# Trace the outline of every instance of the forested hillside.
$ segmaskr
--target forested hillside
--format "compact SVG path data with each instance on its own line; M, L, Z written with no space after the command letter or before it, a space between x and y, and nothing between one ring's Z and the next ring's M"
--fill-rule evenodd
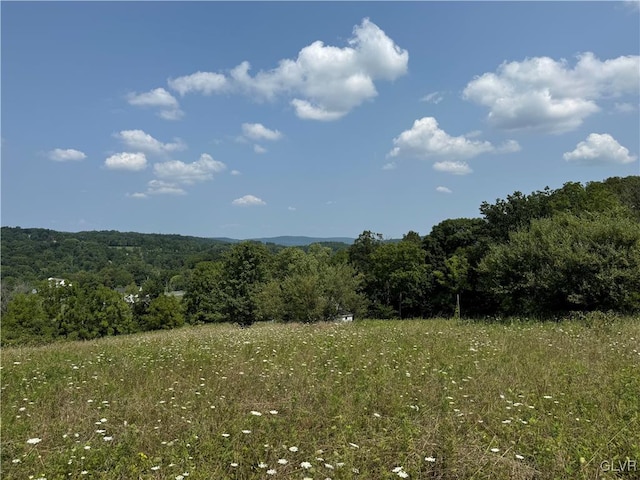
M436 315L473 317L534 316L538 318L558 318L596 310L629 313L640 313L640 177L633 176L588 183L568 183L556 190L547 188L527 194L516 192L493 203L482 202L479 218L448 219L434 226L426 236L410 230L399 242L385 242L381 234L365 230L352 245L338 244L288 247L252 242L229 244L214 240L181 236L110 232L61 233L42 229L2 228L2 343L51 340L57 338L88 338L206 322L235 322L245 325L264 320L311 322L330 319L345 311L377 318L427 317ZM49 277L65 278L65 283L49 281ZM177 290L185 296L166 295Z

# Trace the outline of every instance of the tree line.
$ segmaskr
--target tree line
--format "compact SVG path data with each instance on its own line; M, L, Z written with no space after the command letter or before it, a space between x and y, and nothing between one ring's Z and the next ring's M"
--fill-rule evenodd
M157 235L148 247L134 234L86 232L86 241L56 233L3 228L3 269L2 342L9 343L65 337L82 339L207 322L236 322L244 326L260 320L312 322L331 319L343 312L375 318L407 318L441 316L490 317L515 315L541 318L560 318L574 312L606 311L640 313L640 176L631 176L584 184L571 182L556 190L547 188L527 194L516 192L492 203L482 202L479 218L448 219L434 226L425 237L411 230L398 241L386 241L381 234L366 230L349 246L280 247L253 242L226 244L188 237ZM57 264L56 275L68 278L71 286L33 278L53 273L47 259ZM43 241L51 247L29 257L29 249ZM60 263L65 256L75 252L74 263L65 271ZM184 290L183 300L166 294L170 290ZM111 238L110 243L100 242L91 234ZM29 242L15 239L30 234ZM45 239L32 239L35 232Z

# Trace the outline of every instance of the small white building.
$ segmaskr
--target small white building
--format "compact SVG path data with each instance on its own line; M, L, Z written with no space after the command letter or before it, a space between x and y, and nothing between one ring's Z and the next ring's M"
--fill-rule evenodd
M341 313L343 314L338 314L335 318L336 321L343 322L351 322L355 319L353 313Z

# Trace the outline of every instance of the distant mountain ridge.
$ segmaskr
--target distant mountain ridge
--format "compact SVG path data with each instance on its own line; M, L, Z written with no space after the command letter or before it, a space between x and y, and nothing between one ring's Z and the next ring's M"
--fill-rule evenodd
M355 240L354 238L344 237L318 237L296 236L279 236L275 237L267 237L248 239L265 243L270 243L283 246L307 246L316 243L344 243L351 246ZM238 243L245 240L236 239L225 237L216 237L212 239L215 240L231 243Z

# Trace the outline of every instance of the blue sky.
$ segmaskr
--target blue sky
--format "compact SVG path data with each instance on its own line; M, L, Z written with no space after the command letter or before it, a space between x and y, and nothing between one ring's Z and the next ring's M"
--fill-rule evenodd
M110 230L244 238L282 235L353 236L369 229L394 239L411 230L427 235L432 226L447 218L478 217L480 202L565 183L639 174L640 10L637 2L448 2L250 3L2 2L2 225L70 230Z

